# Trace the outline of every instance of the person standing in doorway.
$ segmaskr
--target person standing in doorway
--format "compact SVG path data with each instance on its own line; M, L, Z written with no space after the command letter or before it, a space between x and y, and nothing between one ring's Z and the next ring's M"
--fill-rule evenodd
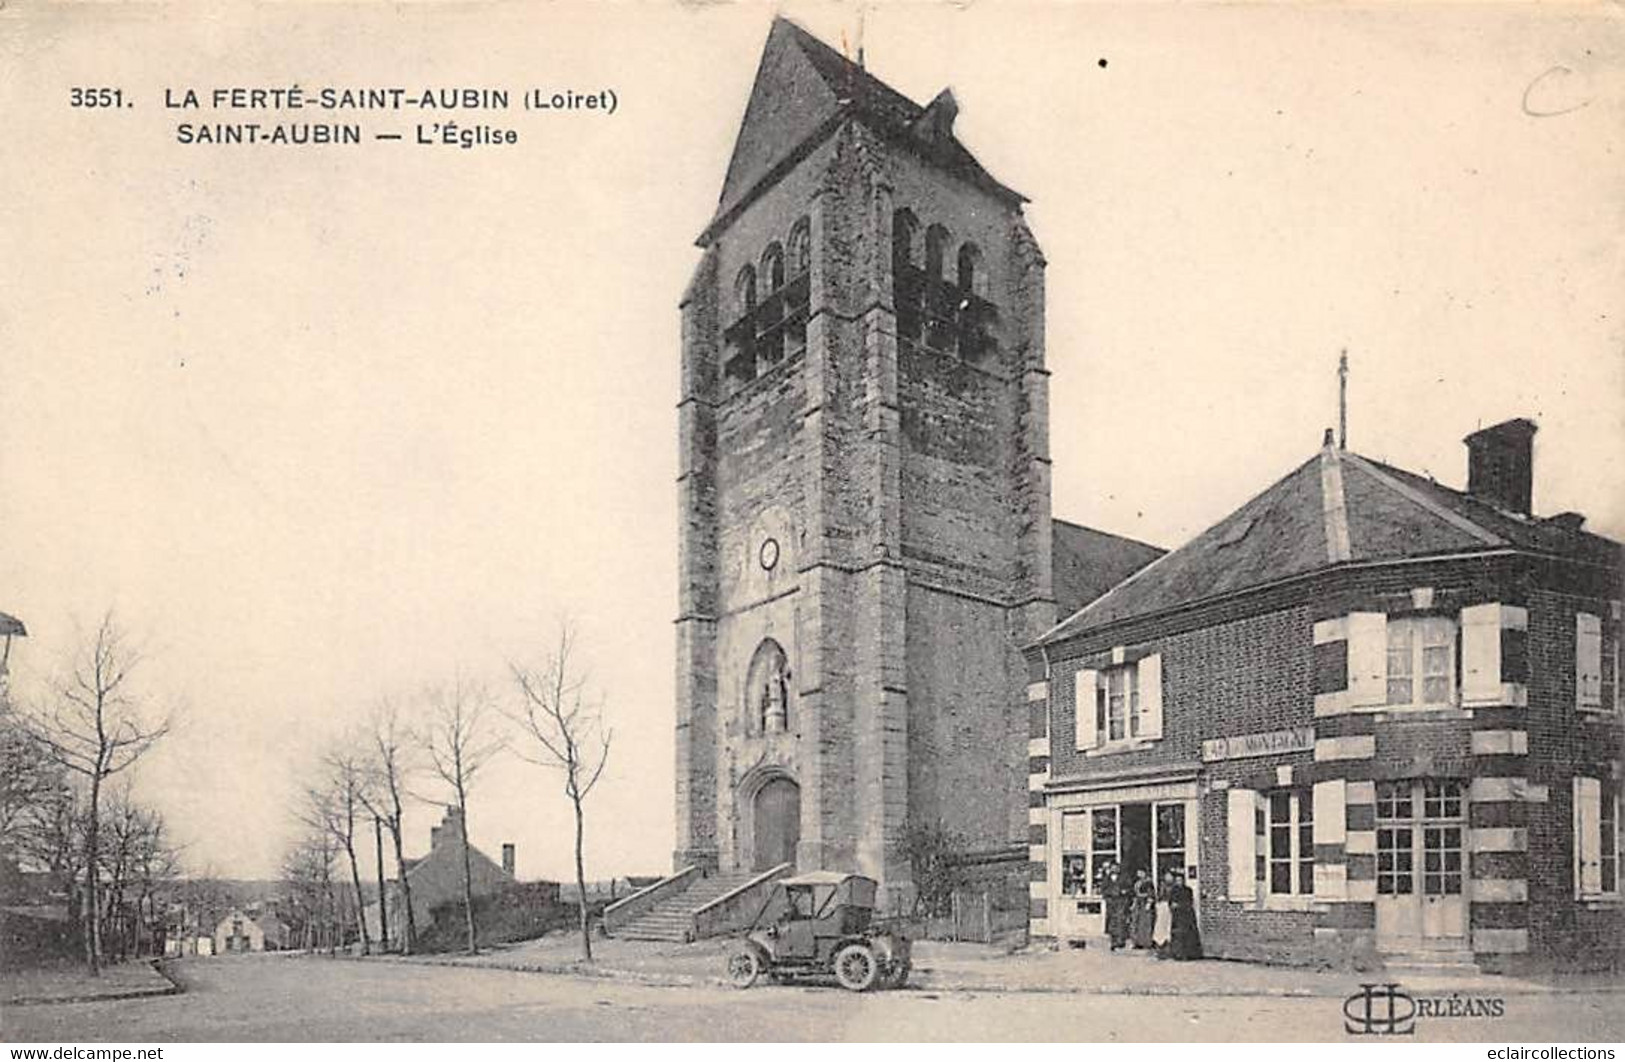
M1178 960L1192 960L1202 958L1203 952L1194 904L1194 895L1177 871L1170 871L1168 878L1168 892L1171 920L1169 945L1164 954Z
M1157 902L1156 887L1148 872L1144 868L1136 870L1132 890L1131 923L1131 935L1135 950L1150 950L1153 945L1153 935Z
M1114 862L1108 865L1102 890L1105 907L1105 926L1110 942L1111 951L1118 951L1124 946L1129 937L1131 897L1129 884L1123 879L1120 865Z

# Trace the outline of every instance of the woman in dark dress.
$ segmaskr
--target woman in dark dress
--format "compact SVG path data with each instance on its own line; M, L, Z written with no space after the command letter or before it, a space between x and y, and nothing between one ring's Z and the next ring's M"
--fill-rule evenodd
M1113 951L1121 949L1127 941L1130 929L1130 915L1131 897L1128 883L1123 881L1119 864L1113 862L1107 868L1101 890L1105 906L1105 927L1110 940L1110 946Z
M1170 940L1163 954L1178 960L1202 959L1202 948L1194 904L1194 894L1177 872L1170 872L1167 878L1167 894L1171 917Z
M1156 887L1147 871L1139 868L1135 873L1132 894L1131 935L1134 948L1138 950L1150 950L1153 946L1153 933L1155 926L1157 895Z

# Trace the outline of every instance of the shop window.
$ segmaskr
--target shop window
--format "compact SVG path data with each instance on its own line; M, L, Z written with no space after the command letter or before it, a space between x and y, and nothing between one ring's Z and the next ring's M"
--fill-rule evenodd
M1386 704L1393 706L1442 707L1455 702L1455 650L1456 628L1454 621L1444 617L1406 617L1390 619L1387 623L1387 673Z
M1279 895L1308 895L1314 892L1313 799L1309 789L1274 790L1267 795L1268 823L1268 865L1267 880L1269 893Z
M1576 778L1574 782L1574 806L1576 895L1583 898L1620 896L1621 809L1619 784L1612 779Z
M1085 811L1062 813L1062 857L1061 893L1071 897L1085 895L1090 892L1089 858L1091 849L1089 829L1089 813Z
M1183 880L1185 874L1186 856L1185 808L1183 803L1163 803L1155 805L1155 858L1156 878L1160 887L1162 875L1171 870L1177 870Z
M1119 809L1115 807L1094 808L1092 812L1089 879L1091 891L1098 893L1108 866L1120 861Z

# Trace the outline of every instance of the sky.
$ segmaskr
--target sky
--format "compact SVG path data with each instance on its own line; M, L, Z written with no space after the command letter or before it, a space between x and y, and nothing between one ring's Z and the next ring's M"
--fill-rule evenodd
M272 877L296 831L292 812L318 758L386 695L409 702L460 670L512 705L506 662L536 660L567 615L615 735L608 774L589 804L588 874L659 873L671 862L678 298L695 264L774 9L758 3L470 4L50 7L25 0L0 9L0 248L0 608L29 625L12 656L14 694L32 699L108 608L142 648L141 689L177 726L133 779L138 795L163 809L194 873ZM1028 218L1046 253L1055 515L1171 548L1306 460L1337 416L1337 352L1350 352L1349 447L1460 487L1468 431L1517 415L1537 420L1535 509L1583 511L1595 531L1625 538L1625 22L1608 5L964 4L796 4L781 10L833 45L862 36L869 70L921 103L951 85L961 106L956 132L995 176L1029 196ZM177 121L279 120L275 114L173 112L164 92L290 85L614 89L618 110L459 116L519 130L519 144L476 150L375 142L344 149L177 144ZM506 755L475 781L470 814L472 840L490 853L513 841L521 878L569 875L569 809L556 776ZM132 106L112 112L69 107L71 86L119 86ZM436 811L421 803L408 815L407 852L422 851ZM411 134L412 116L358 119Z

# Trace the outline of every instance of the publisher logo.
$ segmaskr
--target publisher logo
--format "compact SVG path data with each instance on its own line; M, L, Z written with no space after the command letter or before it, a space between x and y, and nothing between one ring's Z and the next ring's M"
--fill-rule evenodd
M1459 1019L1500 1018L1505 1016L1505 1000L1499 997L1427 994L1415 997L1396 983L1362 983L1359 990L1346 998L1343 1005L1345 1031L1352 1035L1399 1036L1414 1034L1417 1021L1421 1019Z
M1417 1009L1414 998L1402 990L1397 983L1362 983L1360 991L1351 995L1344 1001L1343 1010L1346 1031L1352 1035L1410 1035L1414 1033L1414 1025Z

